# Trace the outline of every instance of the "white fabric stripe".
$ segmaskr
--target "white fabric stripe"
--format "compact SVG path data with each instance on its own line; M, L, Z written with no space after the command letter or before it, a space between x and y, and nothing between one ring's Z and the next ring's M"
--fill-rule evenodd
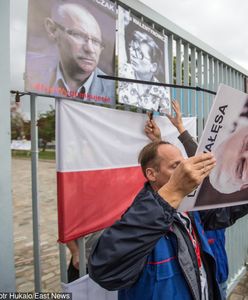
M137 165L137 159L139 152L149 141L144 132L145 123L147 118L145 114L134 113L74 102L67 100L58 100L56 105L57 111L57 127L56 131L57 135L57 171L75 171L117 168ZM182 150L182 146L177 138L178 134L177 131L166 117L155 116L154 118L161 129L162 136L166 136L166 139L180 147ZM191 134L195 137L196 133L196 118L184 118L184 124Z

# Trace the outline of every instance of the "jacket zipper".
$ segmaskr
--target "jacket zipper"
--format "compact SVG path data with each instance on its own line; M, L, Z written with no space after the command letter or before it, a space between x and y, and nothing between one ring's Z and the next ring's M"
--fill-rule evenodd
M186 281L191 291L191 293L195 300L199 300L196 296L190 282L187 277L183 267L181 265L180 261L178 260L179 263L183 274ZM196 270L196 275L198 283L198 288L200 283L200 292L199 290L200 300L201 298L201 289L200 274L198 269L194 268L195 272ZM174 222L177 223L183 230L183 236L185 239L185 235L188 241L190 240L188 236L188 232L186 232L186 230L182 224L178 221ZM193 258L197 264L197 258L195 252L192 245L192 250L194 250L189 252L192 253L194 257ZM173 235L176 237L175 241L176 239L177 249L176 247L177 256L178 258L178 240L176 234L173 232L172 231ZM187 245L190 243L186 242ZM191 244L191 241L190 242Z

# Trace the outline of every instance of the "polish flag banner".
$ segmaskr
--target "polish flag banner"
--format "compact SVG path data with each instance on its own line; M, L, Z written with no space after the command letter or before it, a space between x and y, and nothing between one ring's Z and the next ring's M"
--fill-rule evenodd
M65 100L56 100L56 133L57 137L56 150L57 176L58 208L59 242L64 243L110 226L122 215L131 204L135 196L143 186L145 180L137 161L139 152L149 141L144 132L144 128L147 117L143 114L113 109ZM154 116L155 121L161 129L162 137L182 148L177 138L177 131L166 117ZM184 118L183 123L194 138L196 134L196 118Z

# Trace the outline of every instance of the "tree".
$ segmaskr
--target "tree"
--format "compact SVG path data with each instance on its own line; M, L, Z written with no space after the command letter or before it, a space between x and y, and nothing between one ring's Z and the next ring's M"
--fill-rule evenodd
M37 122L38 130L38 134L42 141L42 151L45 151L47 146L47 143L52 141L55 140L55 109L50 110L52 111L47 111L46 113L40 114L39 119Z
M24 135L27 140L30 140L31 138L31 121L24 121L23 128Z
M22 139L22 138L24 134L24 121L22 115L19 113L15 113L11 114L11 139L13 140Z

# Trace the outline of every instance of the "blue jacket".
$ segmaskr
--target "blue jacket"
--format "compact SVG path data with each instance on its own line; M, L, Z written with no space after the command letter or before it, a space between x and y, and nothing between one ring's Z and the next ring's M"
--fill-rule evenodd
M160 197L158 193L154 192L148 183L136 197L133 203L120 220L110 227L106 229L92 249L88 265L90 277L100 285L109 290L119 290L119 300L169 300L190 299L201 300L200 278L196 255L186 229L178 217L176 210ZM248 212L248 205L243 205L207 211L200 215L197 211L191 214L191 220L201 246L201 256L207 275L209 291L209 300L220 300L221 298L217 281L215 277L216 271L216 266L214 258L203 229L218 229L232 225L236 220Z
M216 276L219 283L221 283L225 282L228 278L228 272L229 274L228 265L228 261L227 254L225 248L225 229L221 229L219 230L209 231L205 231L205 234L208 239L208 242L211 248L213 253L216 260L217 268L216 272L217 272Z
M200 299L200 289L198 294L192 287L194 284L194 272L199 275L197 264L193 249L190 255L193 257L194 266L192 270L185 268L188 262L188 253L182 253L181 264L178 258L178 244L182 243L180 236L172 231L170 233L160 239L155 246L151 254L149 255L142 273L139 279L135 284L128 288L123 289L119 291L119 300L143 300L150 299L163 300L168 300L172 299L177 300L183 300ZM194 223L198 233L198 237L201 241L201 246L202 256L204 255L208 256L208 259L212 265L212 270L214 275L215 261L203 229L200 219L199 214L196 212L190 217L194 219ZM214 295L209 296L209 299L220 299L219 291L218 291L216 279L212 277L211 281L214 281ZM185 232L184 238L188 239L187 233ZM182 226L179 230L183 230ZM198 276L197 281L200 281ZM191 282L186 282L191 280Z

